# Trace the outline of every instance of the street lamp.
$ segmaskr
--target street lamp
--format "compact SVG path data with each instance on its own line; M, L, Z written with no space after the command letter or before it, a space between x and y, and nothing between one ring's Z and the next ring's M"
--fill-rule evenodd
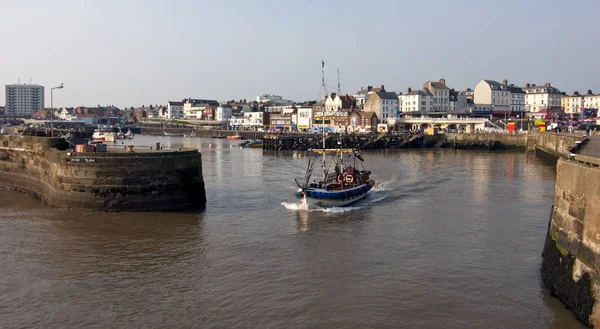
M62 82L59 86L51 88L51 108L50 112L51 122L50 121L51 127L51 137L54 137L53 132L53 95L53 90L56 89L61 89L64 87Z

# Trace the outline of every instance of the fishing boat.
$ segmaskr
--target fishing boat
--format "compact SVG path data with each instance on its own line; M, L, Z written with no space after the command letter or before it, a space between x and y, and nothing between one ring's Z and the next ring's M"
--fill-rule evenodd
M355 149L342 148L341 141L338 141L339 148L327 149L326 146L325 111L323 109L322 116L322 130L323 134L322 139L323 143L321 149L311 149L310 151L317 153L322 154L322 158L323 176L319 180L315 179L311 182L314 164L318 162L316 157L309 157L308 165L305 176L301 182L295 179L298 189L295 195L299 199L307 206L330 207L340 207L352 204L366 197L375 184L374 180L370 178L371 171L367 170L365 166L364 159L359 151ZM322 64L322 90L327 94L324 76L324 61Z
M309 159L306 175L302 182L295 180L298 187L296 195L306 206L333 207L340 207L352 204L364 198L375 184L374 180L370 178L371 171L367 170L364 164L364 159L358 150L348 149L314 149L310 151L323 154L323 177L318 181L315 179L311 182L313 167L316 162L314 157ZM327 162L327 154L332 155Z
M100 129L95 129L94 134L93 132L92 139L93 141L114 142L116 141L116 133L110 129L102 128L98 128Z
M248 140L239 144L240 148L262 148L263 146L263 141L261 140Z

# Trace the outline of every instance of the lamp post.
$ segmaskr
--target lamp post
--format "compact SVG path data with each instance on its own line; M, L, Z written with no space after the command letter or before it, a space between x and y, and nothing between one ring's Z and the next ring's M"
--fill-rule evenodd
M64 87L62 82L59 86L51 88L51 109L50 113L51 121L50 119L51 129L51 137L54 137L53 132L53 115L54 117L53 108L53 90L56 89L61 89Z

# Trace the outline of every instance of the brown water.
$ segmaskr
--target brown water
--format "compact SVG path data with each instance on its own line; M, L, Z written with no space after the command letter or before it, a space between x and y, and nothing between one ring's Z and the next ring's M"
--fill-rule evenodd
M407 150L365 153L377 185L368 198L350 208L325 211L297 211L293 178L304 174L306 159L297 153L265 154L260 150L234 148L236 143L224 140L135 137L137 145L160 140L166 146L201 146L209 206L201 213L90 213L49 209L28 196L0 189L0 327L5 328L584 328L572 314L547 292L540 280L541 255L553 197L555 167L552 162L520 153L483 153L447 150Z

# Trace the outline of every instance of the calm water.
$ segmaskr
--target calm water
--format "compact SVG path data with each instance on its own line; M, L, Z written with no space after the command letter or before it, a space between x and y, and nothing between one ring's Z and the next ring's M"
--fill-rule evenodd
M366 159L378 185L368 198L347 209L297 211L293 178L303 176L307 159L296 153L275 155L252 149L231 148L228 140L170 138L138 136L134 142L149 145L155 141L174 146L201 147L209 205L204 212L189 214L149 213L104 214L49 209L28 196L0 189L0 328L437 328L584 328L556 299L550 297L540 280L541 254L553 197L555 164L523 153L482 153L447 150L408 150L366 153Z

